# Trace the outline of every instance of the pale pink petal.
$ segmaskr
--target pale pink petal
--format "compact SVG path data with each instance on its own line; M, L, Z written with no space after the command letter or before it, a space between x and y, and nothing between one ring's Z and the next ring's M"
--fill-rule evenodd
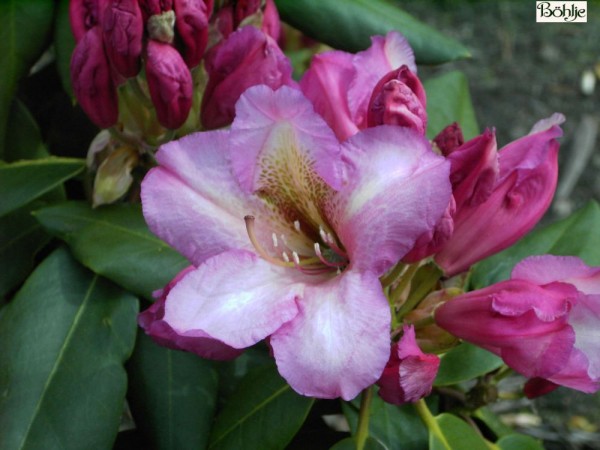
M382 126L364 130L344 143L344 150L349 166L349 182L334 199L330 216L337 233L349 254L353 268L372 270L380 275L388 269L410 250L419 236L435 227L450 202L451 190L449 179L449 164L444 158L433 153L427 140L410 129L391 126Z
M341 187L344 175L339 143L332 131L323 120L315 113L312 105L299 90L284 86L275 91L266 86L256 86L247 90L241 97L236 106L236 118L232 126L232 147L231 151L232 165L242 187L250 192L261 190L276 178L277 187L281 188L285 184L296 185L305 181L301 179L308 169L315 172L333 189Z
M199 337L209 336L235 348L246 348L267 337L298 314L297 300L301 297L304 287L298 280L294 269L280 267L269 263L249 251L233 250L221 254L207 260L194 271L186 275L177 285L172 288L166 299L164 321L180 335L192 337Z
M251 206L252 200L242 192L230 172L227 160L228 132L211 132L191 135L162 146L156 156L160 166L151 170L143 180L141 196L145 219L153 232L180 252L196 265L208 258L229 249L238 248L252 249L245 227L244 216L255 211Z
M316 55L313 59L309 68L305 73L300 82L301 90L312 103L316 112L321 115L337 135L338 139L342 141L356 133L358 129L351 116L347 101L347 93L351 82L356 73L352 61L353 55L340 51L331 51Z
M574 348L568 361L564 364L559 372L547 378L550 382L588 393L593 393L600 390L600 379L597 372L592 374L593 369L589 360L589 357L595 358L597 363L598 348L596 344L595 354L587 355L582 351L577 348Z
M341 397L346 400L352 399L364 389L377 381L389 357L389 338L390 316L389 306L382 292L378 278L374 274L348 271L324 283L306 287L303 300L299 305L300 311L297 317L273 334L270 341L280 373L296 391L304 395L325 398Z
M557 281L561 281L572 284L580 291L587 294L600 294L600 268L594 268L587 266L579 257L565 256L542 255L528 257L516 265L512 272L511 279L524 279L542 285Z
M361 129L366 127L367 111L370 98L375 87L381 78L389 72L403 65L407 66L416 75L417 69L413 51L404 37L396 31L391 31L385 37L375 36L371 38L372 44L370 48L355 55L353 61L356 74L351 83L347 95L349 108L353 121Z
M598 384L600 377L600 294L594 295L582 295L578 303L574 307L569 317L569 324L573 327L576 337L575 347L583 353L589 362L589 367L587 367L587 374Z
M560 113L554 113L549 118L542 119L535 124L530 131L530 135L545 131L555 126L561 125L566 120L564 115Z

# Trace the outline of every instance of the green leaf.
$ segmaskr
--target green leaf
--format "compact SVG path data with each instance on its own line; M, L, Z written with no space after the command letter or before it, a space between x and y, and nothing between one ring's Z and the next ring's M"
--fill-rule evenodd
M532 255L548 254L577 256L583 259L588 265L600 265L600 206L595 201L590 201L586 206L567 218L548 226L534 231L511 247L481 262L474 267L471 278L471 286L476 289L485 287L497 282L508 279L514 266L525 257Z
M63 87L68 94L73 98L73 93L70 76L70 60L75 47L75 40L71 30L69 18L69 6L70 0L58 0L54 30L54 46L56 57L56 65Z
M491 353L483 349L465 342L453 348L442 357L438 373L434 385L438 386L451 385L472 379L497 369L503 365L502 359Z
M439 426L446 442L442 442L434 433L430 433L430 450L490 450L485 440L470 426L465 422L457 417L447 413L436 416L435 419Z
M46 158L50 156L43 142L40 130L35 120L25 105L20 100L15 100L11 107L6 138L5 161L12 162L24 159L31 159Z
M413 49L418 63L425 64L438 64L471 56L469 51L461 44L419 21L396 6L384 0L275 0L278 10L282 19L312 38L325 43L337 49L354 52L366 49L370 44L370 37L374 35L385 35L388 31L395 30L399 31L406 37Z
M80 159L51 157L43 159L21 161L9 164L0 165L0 199L0 217L26 204L59 186L67 180L82 172L85 167L85 161Z
M152 292L165 286L181 270L189 264L187 260L150 232L143 218L140 205L122 204L92 209L88 204L81 202L68 202L39 210L33 213L47 231L66 241L76 259L96 273L105 276L133 293L152 299Z
M34 258L38 251L49 241L50 237L42 228L40 224L33 218L29 207L18 210L0 219L0 274L0 299L25 279L34 267Z
M427 107L428 119L427 136L432 139L442 130L448 125L454 122L458 122L466 140L470 139L478 134L479 130L472 103L467 79L463 73L459 71L452 71L440 76L426 80L424 84L427 96Z
M356 450L356 440L351 437L342 440L336 443L330 450ZM369 436L366 440L363 449L366 450L387 450L388 448L378 441L373 438Z
M532 437L524 435L518 434L512 434L502 438L496 443L498 447L502 450L544 450L544 448L540 442Z
M301 426L306 418L315 399L301 396L295 393L280 376L273 364L251 372L244 378L227 404L217 417L210 438L209 449L254 450L269 450L284 449Z
M428 437L427 430L411 404L407 404L400 407L384 402L378 395L374 395L371 402L369 422L369 435L380 442L391 450L421 450L427 447ZM342 409L353 433L356 432L358 421L358 403L342 402Z
M15 91L19 80L28 74L31 67L47 47L52 25L55 5L53 0L2 0L0 4L0 63L0 124L0 159L4 159L4 149L8 118Z
M480 408L475 411L474 416L475 417L484 423L495 436L500 438L510 434L514 434L514 430L510 427L502 422L501 420L489 407L485 406Z
M133 349L138 308L137 299L83 268L72 259L67 250L59 249L49 256L34 272L12 301L0 311L0 328L2 335L0 342L0 433L3 450L22 449L95 449L110 448L116 436L122 412L127 381L123 364Z
M134 353L127 365L129 377L129 389L127 395L136 425L143 435L149 447L159 450L176 449L202 450L206 448L215 410L218 380L217 373L212 362L201 358L193 354L167 349L156 344L140 329Z

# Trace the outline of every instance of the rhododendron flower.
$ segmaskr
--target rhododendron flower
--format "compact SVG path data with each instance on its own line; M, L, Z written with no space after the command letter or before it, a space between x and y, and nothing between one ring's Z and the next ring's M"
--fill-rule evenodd
M600 267L588 267L580 258L545 255L526 258L514 268L510 279L482 289L470 292L452 299L437 309L435 315L436 322L451 333L482 347L502 357L506 364L527 377L532 379L526 388L526 394L533 396L547 392L558 384L589 393L595 392L600 389L600 274Z
M393 344L390 357L381 377L377 383L380 387L379 394L386 402L398 405L409 402L416 402L430 393L440 364L440 358L435 355L423 353L416 342L414 326L404 326L403 335L398 343Z
M313 103L316 110L333 129L340 140L346 139L367 126L369 103L374 90L379 81L390 72L404 66L415 75L417 70L413 52L409 44L400 33L391 31L385 37L375 36L371 38L372 44L370 48L356 54L339 51L331 51L319 54L314 57L309 68L300 82L301 89Z
M151 230L186 256L195 267L168 291L163 312L154 319L175 332L167 339L198 338L193 351L202 356L213 357L219 344L232 349L244 349L268 337L280 374L301 394L319 397L350 399L378 380L389 356L390 309L379 280L413 245L416 238L436 224L450 200L449 163L432 151L429 142L411 130L388 126L369 128L340 145L332 131L300 91L284 86L275 91L265 85L249 88L236 104L236 116L231 129L200 133L164 145L156 155L160 166L150 171L142 185L143 212ZM155 323L142 320L142 324L152 336Z
M532 229L542 217L552 201L558 178L558 137L563 136L560 124L564 122L564 116L558 113L536 123L528 135L505 146L497 154L498 170L495 166L495 135L485 132L473 152L469 150L470 142L454 150L448 157L452 162L453 195L457 204L456 212L453 216L454 228L452 235L435 257L436 262L443 268L447 275L454 275L469 268L474 263L510 246Z

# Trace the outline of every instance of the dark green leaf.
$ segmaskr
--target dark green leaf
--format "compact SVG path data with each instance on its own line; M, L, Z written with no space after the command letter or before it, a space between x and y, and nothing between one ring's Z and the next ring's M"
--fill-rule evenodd
M137 427L143 434L150 447L160 450L169 449L181 449L200 450L206 447L215 409L218 379L213 362L201 358L193 354L167 349L156 344L140 330L134 352L127 366L129 377L128 401Z
M87 271L74 261L66 249L58 249L38 267L12 301L0 311L0 328L2 336L0 340L0 433L3 450L20 449L110 449L118 429L127 384L125 371L122 365L133 349L136 327L137 299L123 292L112 284Z
M314 400L295 393L280 376L273 364L251 372L244 378L227 404L218 416L210 436L209 449L252 450L271 450L284 449L301 426L306 418Z
M509 278L513 267L524 258L531 255L549 254L578 256L591 265L600 265L600 207L597 202L591 201L586 206L569 217L553 224L532 232L516 244L476 265L471 276L471 285L475 288L481 288Z
M537 440L529 436L518 434L513 434L504 437L497 442L497 446L502 450L545 450L541 443Z
M338 442L329 450L356 450L356 442L354 438L349 437ZM366 450L387 450L388 448L378 441L373 438L369 436L366 440L363 449Z
M40 224L31 216L30 208L23 208L4 217L0 218L0 274L0 299L24 280L33 268L35 255L48 241L50 237L42 228Z
M442 357L440 367L434 385L439 386L450 385L466 381L485 374L502 366L502 359L491 353L485 350L465 342L452 349Z
M59 186L64 182L82 172L85 167L85 162L79 159L50 157L45 159L26 160L8 164L0 165L0 199L0 217L26 204Z
M24 159L30 159L47 158L49 154L43 142L39 128L33 117L25 105L20 100L15 100L12 105L9 118L6 140L5 157L5 161L12 162Z
M0 159L4 159L4 149L8 117L18 81L28 73L31 67L47 47L53 20L55 4L53 0L1 0L0 5L0 65L0 126Z
M150 299L154 290L162 288L181 270L190 263L165 243L153 235L148 229L143 218L140 205L121 204L93 209L87 204L82 202L69 202L36 211L35 215L47 231L66 241L75 257L84 265L95 272L108 278L130 291Z
M424 83L427 96L427 108L428 118L427 137L433 138L448 125L454 122L458 122L466 139L470 139L478 134L478 127L469 91L468 82L464 74L458 71L452 71L435 78L428 79Z
M500 438L510 434L514 434L514 430L507 425L503 423L499 417L488 407L483 407L475 410L474 417L475 417L483 422L496 437Z
M69 6L70 0L58 0L55 22L54 33L54 46L56 57L56 66L64 88L72 97L73 95L70 77L70 64L71 56L75 47L75 41L71 29L69 19Z
M400 407L384 402L378 395L374 395L371 404L369 422L369 435L383 444L390 450L421 450L427 447L428 437L427 430L411 404L407 404ZM353 433L356 432L358 421L358 404L343 402L342 408Z
M433 433L430 434L430 450L490 450L484 439L470 426L465 422L457 417L448 413L444 413L435 418L445 439L445 444Z
M374 35L383 35L392 30L400 31L407 39L413 48L418 63L427 64L437 64L470 56L469 51L461 44L419 21L399 8L383 0L276 0L276 4L282 19L312 38L325 43L337 49L354 52L365 49L370 45L370 37Z

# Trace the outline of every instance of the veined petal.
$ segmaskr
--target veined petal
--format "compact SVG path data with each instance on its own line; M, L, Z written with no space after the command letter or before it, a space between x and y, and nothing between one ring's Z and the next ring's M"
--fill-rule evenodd
M451 196L449 177L450 164L442 157L434 154L426 140L411 129L389 126L381 126L362 131L343 144L349 167L349 182L334 198L330 218L337 233L347 250L353 268L372 270L380 275L388 269L410 250L419 236L433 229L449 204Z
M244 222L244 215L255 211L251 206L251 198L242 192L230 171L227 159L228 132L216 131L191 135L164 145L156 155L160 166L149 171L142 184L141 196L145 219L153 232L180 252L196 265L208 258L229 249L238 248L251 249Z
M309 68L304 75L300 82L301 90L312 103L316 112L321 115L333 130L341 142L359 131L357 125L353 122L347 102L347 93L351 82L356 73L352 61L353 55L340 51L330 51L316 55L313 59Z
M194 271L186 275L177 285L173 287L166 300L164 319L178 334L191 337L200 336L208 336L234 348L244 348L252 345L270 335L298 314L297 299L302 296L304 285L297 280L297 271L272 265L249 251L233 250L221 254L207 260Z
M388 360L390 352L389 339L390 315L389 306L382 292L378 278L374 274L349 271L321 284L306 287L298 316L283 326L271 336L270 342L280 373L296 391L304 395L325 398L341 397L346 400L354 398L361 390L377 381Z
M350 85L347 95L349 108L353 121L361 129L366 127L368 105L373 91L379 80L389 72L406 64L410 71L416 74L417 70L413 51L404 37L396 31L391 31L384 37L375 35L371 39L372 43L368 50L357 53L353 59L353 65L355 69L355 75Z
M594 295L582 295L578 303L574 307L570 314L568 322L573 328L576 336L575 347L584 354L590 366L585 368L589 376L598 386L600 382L600 329L597 327L600 322L600 294Z

